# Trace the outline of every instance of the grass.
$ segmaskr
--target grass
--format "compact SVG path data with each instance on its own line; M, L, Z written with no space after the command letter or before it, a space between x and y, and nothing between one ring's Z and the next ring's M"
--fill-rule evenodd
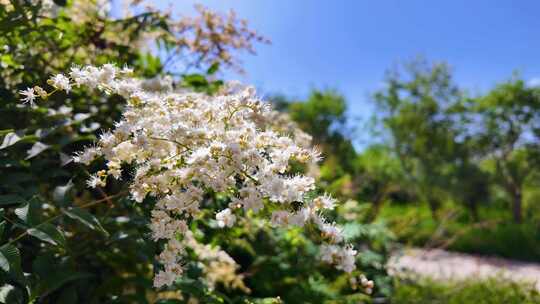
M521 224L516 224L512 222L506 211L495 208L480 208L480 222L474 222L465 210L460 206L447 205L442 209L438 220L434 220L427 206L421 205L386 204L381 210L378 219L384 221L395 234L399 242L412 246L442 247L446 249L460 252L496 256L519 260L536 262L540 261L540 227L531 220Z
M506 304L527 304L540 303L540 295L532 286L494 280L453 282L442 283L426 279L416 280L396 279L395 286L395 290L390 303L401 304Z

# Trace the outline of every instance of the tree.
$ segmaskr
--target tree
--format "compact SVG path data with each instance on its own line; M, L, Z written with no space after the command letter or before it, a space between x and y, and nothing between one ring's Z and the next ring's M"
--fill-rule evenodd
M523 187L529 178L534 177L533 173L537 170L539 162L540 136L540 89L527 87L522 79L514 79L507 82L500 84L484 96L479 97L473 101L474 110L478 117L479 123L471 129L477 138L480 153L494 162L494 180L505 190L511 201L513 218L515 222L522 222L522 215Z
M414 187L420 197L427 201L434 216L439 205L446 199L458 202L466 206L472 214L473 218L478 219L478 205L488 197L488 177L478 166L472 136L468 129L472 120L465 95L453 81L449 67L443 63L430 64L422 60L416 60L404 65L402 70L395 70L388 74L387 87L375 94L375 99L382 112L382 121L388 133L392 150L398 157L404 175L408 183ZM402 77L401 71L405 72Z
M355 178L355 183L359 188L359 197L363 200L369 200L373 205L367 220L374 220L377 216L384 201L393 194L403 191L403 177L399 160L395 157L387 146L381 145L372 145L357 156L356 164L358 173Z
M434 217L450 184L450 166L456 161L456 157L463 146L458 140L460 133L453 110L463 95L453 81L449 68L444 62L431 65L420 59L404 65L403 70L397 69L388 73L385 88L375 94L375 100L382 113L382 121L390 138L390 144L394 153L398 156L403 171L409 183L415 187L418 193L429 205ZM401 71L405 71L405 76L400 75Z

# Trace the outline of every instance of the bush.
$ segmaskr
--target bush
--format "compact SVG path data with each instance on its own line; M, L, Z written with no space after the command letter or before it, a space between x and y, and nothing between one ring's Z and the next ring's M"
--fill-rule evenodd
M379 221L387 223L389 227L395 234L399 242L411 246L443 247L446 249L466 253L487 255L519 260L535 262L540 261L540 229L537 224L530 222L519 224L513 223L506 211L502 209L487 207L480 208L479 212L481 216L480 222L475 222L462 207L451 204L444 205L439 211L440 217L438 221L433 218L427 206L418 204L398 204L388 203L382 208Z
M430 280L424 279L419 281L413 280L396 280L395 285L395 292L392 298L392 303L407 304L487 304L527 304L540 303L540 295L533 286L494 280L480 281L469 280L457 283L453 282L440 283Z
M177 22L162 12L137 8L134 15L113 19L99 7L105 1L55 1L59 6L48 1L11 0L0 3L0 100L1 170L0 209L0 303L184 303L196 301L203 303L295 303L356 303L371 300L362 287L354 289L350 279L361 274L359 270L351 275L340 273L320 262L312 234L294 230L271 230L255 220L249 226L220 230L214 221L193 221L188 228L199 243L209 245L200 252L188 251L184 267L186 273L169 288L153 289L152 279L158 267L155 261L161 247L150 239L149 221L154 201L139 204L126 197L129 176L136 166L124 165L125 179L118 181L110 180L105 187L87 188L87 168L69 161L73 153L95 142L101 133L112 128L123 112L125 100L117 95L99 95L78 87L68 94L58 92L41 100L33 107L21 105L19 91L35 85L50 89L47 81L52 74L68 71L74 65L115 63L120 67L127 65L134 68L134 75L158 84L212 94L221 87L223 81L215 80L218 69L236 66L231 54L242 49L251 50L251 42L264 40L235 18L226 18L202 8L200 16ZM357 261L365 274L377 282L373 294L378 298L385 299L392 288L384 267L390 240L380 226L355 224L347 240L360 249ZM200 255L218 250L228 253L238 265L232 273L243 279L244 285L210 280ZM226 207L229 202L210 190L205 195L203 205ZM177 73L169 63L179 63L195 68L196 74ZM163 61L148 50L155 46L169 60ZM219 268L211 275L231 274L231 269ZM344 221L340 210L331 215L336 222ZM95 163L88 170L94 172L104 163ZM201 216L208 218L216 216L209 210ZM231 33L236 37L222 37Z

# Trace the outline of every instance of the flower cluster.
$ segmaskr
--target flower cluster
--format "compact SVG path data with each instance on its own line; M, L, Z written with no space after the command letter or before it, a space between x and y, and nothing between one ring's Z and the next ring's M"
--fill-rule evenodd
M211 64L216 63L220 63L225 66L237 68L241 71L240 66L233 56L233 52L239 50L245 50L251 53L255 52L253 46L254 42L269 43L269 40L259 34L255 31L249 28L246 20L238 19L234 11L231 10L226 16L212 11L201 5L194 6L199 14L195 17L183 17L179 21L170 23L169 26L178 38L175 42L179 50L187 48L190 53L200 55L195 62L195 66L204 63Z
M108 178L121 179L126 163L135 168L129 183L131 197L137 202L156 201L151 217L152 239L165 242L164 249L157 258L164 268L156 274L154 283L156 287L171 285L182 272L182 257L187 247L198 248L188 228L189 220L201 218L201 210L213 208L204 197L209 192L218 193L229 200L228 207L216 213L215 219L218 227L232 227L241 217L266 211L273 225L283 227L313 225L320 233L325 242L321 247L320 259L334 265L340 270L351 272L355 269L355 250L344 242L342 230L333 223L327 222L322 215L323 210L334 208L336 201L328 195L315 196L315 182L312 177L289 174L291 162L310 163L319 161L319 152L296 142L294 132L284 133L273 125L275 113L268 104L260 100L252 87L229 86L213 96L187 91L173 91L170 85L156 86L152 90L144 81L128 77L131 71L110 64L100 67L73 67L68 76L60 74L52 77L48 83L57 91L68 91L81 86L123 96L128 101L121 120L116 123L114 130L102 134L97 144L76 155L75 161L87 164L99 156L106 161L106 169L99 171L88 180L91 187L105 186ZM227 264L233 273L236 269L233 260L217 252L209 265ZM31 102L36 96L25 94L24 101ZM306 134L297 133L305 142ZM198 250L201 255L208 250Z
M250 288L246 287L243 281L243 276L236 273L240 266L224 251L218 247L202 244L196 240L191 231L187 231L184 237L186 246L195 252L200 261L199 265L205 274L207 282L210 288L214 288L217 282L228 288L233 288L242 290L246 292L250 292Z

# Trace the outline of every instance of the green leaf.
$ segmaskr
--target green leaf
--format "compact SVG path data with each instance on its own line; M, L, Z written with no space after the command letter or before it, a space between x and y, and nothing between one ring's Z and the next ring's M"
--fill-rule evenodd
M20 288L16 288L15 286L8 284L7 284L0 287L0 303L19 304L27 303L27 301L25 301L25 296L23 293L24 291Z
M42 143L38 141L39 142L34 143L34 144L27 152L27 156L25 159L27 160L36 156L42 152L50 147L51 146Z
M16 205L20 204L25 203L25 202L24 198L20 197L19 195L13 194L8 194L4 195L0 195L0 207L11 205Z
M14 211L16 215L19 219L25 223L30 226L32 226L36 225L40 223L40 211L38 207L38 203L34 198L27 203L21 207L16 209Z
M71 208L69 209L63 209L62 212L71 218L77 220L88 227L92 229L101 231L104 235L108 237L109 233L105 230L97 218L86 210L79 208Z
M6 221L2 221L1 223L0 221L0 239L2 239L5 229L6 225L7 225Z
M10 133L9 133L5 136L3 141L1 145L0 146L0 150L1 150L15 144L16 143L21 140L21 136L20 138L16 133L12 132Z
M207 80L203 75L197 74L189 74L191 75L187 75L183 76L183 79L186 85L195 88L199 88L204 87L208 85L208 81Z
M7 273L22 277L21 262L20 253L18 249L14 246L10 244L7 244L0 247L0 269Z
M70 282L81 279L92 277L92 275L88 273L74 271L73 269L68 266L71 263L61 257L54 257L54 255L45 253L43 255L36 257L32 265L33 274L37 276L39 279L36 284L32 286L31 296L32 298L43 297L53 292L58 291L61 287ZM73 295L64 295L67 299L72 298ZM78 303L77 301L67 302L68 303ZM59 299L56 303L62 303Z
M37 238L41 240L57 246L61 245L65 245L65 238L62 232L55 226L49 223L43 223L35 227L27 230L28 234Z
M72 162L73 160L73 158L68 155L64 153L60 152L59 155L60 155L60 159L61 167L63 167L68 164Z
M58 304L66 304L79 303L76 289L72 288L65 288L61 293L58 299Z
M13 132L13 129L3 129L5 130L0 130L0 135L5 135Z
M68 195L67 195L74 185L72 181L70 180L66 185L62 186L58 186L54 189L53 196L53 200L58 203L66 203L68 199Z
M214 63L208 68L207 73L208 75L212 75L216 73L219 69L219 64L220 63L216 62Z
M59 6L63 6L62 7L67 5L67 0L53 0L54 3Z

